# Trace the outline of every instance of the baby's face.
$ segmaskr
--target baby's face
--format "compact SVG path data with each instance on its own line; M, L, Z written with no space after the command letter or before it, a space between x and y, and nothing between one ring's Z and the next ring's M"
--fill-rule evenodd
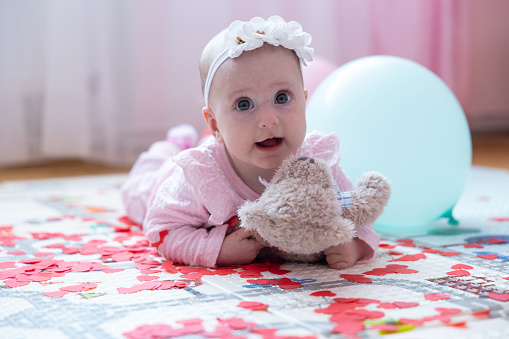
M279 167L284 159L295 153L302 144L306 131L305 109L306 93L303 87L302 75L297 57L291 51L284 48L265 45L258 49L244 53L237 58L226 60L216 73L211 86L209 127L218 141L225 143L232 164L237 172L244 175L256 174L263 170L271 170Z

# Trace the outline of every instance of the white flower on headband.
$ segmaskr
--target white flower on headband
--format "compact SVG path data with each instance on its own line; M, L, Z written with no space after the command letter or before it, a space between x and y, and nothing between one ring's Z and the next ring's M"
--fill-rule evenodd
M279 16L272 16L265 21L262 17L256 17L247 22L237 20L230 25L225 35L225 46L228 50L228 56L231 58L236 58L245 51L249 51L261 47L265 42L275 46L282 46L295 52L304 66L306 62L312 61L312 56L314 52L313 48L307 47L311 42L311 36L307 33L303 32L300 24L294 21L286 22Z

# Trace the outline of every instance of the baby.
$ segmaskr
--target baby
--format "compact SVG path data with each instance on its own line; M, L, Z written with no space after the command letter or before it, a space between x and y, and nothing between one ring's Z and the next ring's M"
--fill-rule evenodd
M292 154L323 159L328 163L341 191L351 191L352 185L339 166L339 138L335 133L325 134L316 131L306 135L306 120L305 113L307 93L304 88L301 66L312 60L313 49L308 47L311 38L297 22L285 22L280 16L273 16L266 20L257 17L247 22L236 21L213 38L204 49L200 61L200 71L205 103L202 112L212 136L195 148L197 133L187 125L170 130L168 139L156 143L137 160L122 190L125 207L130 218L143 224L148 239L161 255L178 263L211 267L219 265L246 264L253 262L263 247L246 229L239 229L227 235L239 208L245 200L255 201L263 194L265 187L258 178L269 181L285 158ZM367 261L375 255L379 239L372 225L361 225L356 237L348 243L328 248L324 252L328 265L339 270L349 267L360 261Z

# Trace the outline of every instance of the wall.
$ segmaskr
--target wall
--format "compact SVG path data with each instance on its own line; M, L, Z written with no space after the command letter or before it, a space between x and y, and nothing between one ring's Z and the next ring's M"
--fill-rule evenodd
M509 1L503 0L489 0L485 1L473 1L473 31L472 38L473 60L473 78L471 92L471 99L467 108L467 116L473 130L509 129Z

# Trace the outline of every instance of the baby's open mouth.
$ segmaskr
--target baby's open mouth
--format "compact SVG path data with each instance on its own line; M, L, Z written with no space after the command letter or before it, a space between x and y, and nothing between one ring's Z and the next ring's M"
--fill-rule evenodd
M269 138L271 139L267 139L261 142L258 142L255 144L261 147L273 147L279 145L282 141L284 139L280 138Z

